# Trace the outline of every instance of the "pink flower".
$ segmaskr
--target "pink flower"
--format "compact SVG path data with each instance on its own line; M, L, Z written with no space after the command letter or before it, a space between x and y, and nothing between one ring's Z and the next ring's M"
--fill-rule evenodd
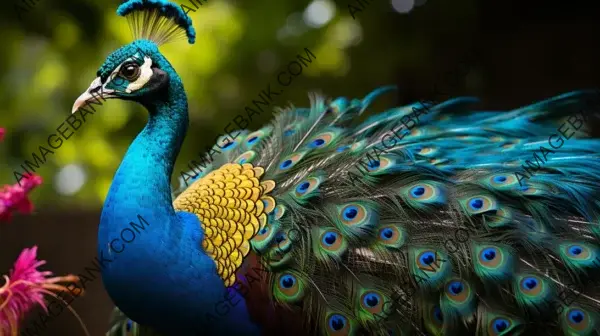
M51 277L53 272L47 271L39 271L37 268L45 264L46 261L36 259L37 249L37 245L29 249L24 249L16 260L14 267L10 272L10 276L4 275L5 284L0 288L0 335L18 335L19 324L27 313L37 304L41 305L47 314L47 305L44 296L46 295L57 296L51 290L59 292L68 292L68 289L64 286L57 283L62 282L75 282L79 281L78 276L70 275L59 277Z
M9 221L11 218L12 212L17 211L26 214L33 212L33 205L26 195L34 188L42 183L42 179L40 176L33 174L24 174L20 186L18 183L14 185L6 185L0 188L0 221ZM5 132L4 128L0 128L0 141L2 141Z
M33 205L27 195L31 190L42 183L42 179L39 175L31 174L24 174L24 177L21 181L21 185L17 184L11 185L6 185L0 188L0 221L9 221L11 218L12 212L17 211L24 214L32 213L33 209Z

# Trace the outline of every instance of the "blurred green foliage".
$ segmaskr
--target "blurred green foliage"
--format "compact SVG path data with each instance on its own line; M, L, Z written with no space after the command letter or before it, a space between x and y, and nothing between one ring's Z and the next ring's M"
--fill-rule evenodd
M302 15L309 3L297 0L279 1L262 0L241 2L210 0L190 15L198 34L197 42L191 46L183 40L160 48L181 76L188 94L191 127L175 167L174 177L220 133L225 125L271 83L275 83L277 73L307 47L316 54L317 61L306 67L274 105L283 106L293 101L296 106L308 105L307 92L317 89L330 96L362 97L376 87L396 83L399 72L405 68L427 69L434 57L433 45L451 39L458 50L468 43L461 35L472 30L477 18L475 0L448 2L430 0L407 14L396 13L388 1L374 1L353 19L347 7L350 2L334 4L335 12L331 21L319 28L302 27ZM0 146L0 183L14 183L13 171L36 151L68 116L74 101L89 85L106 56L118 47L131 41L127 20L115 14L119 1L93 0L44 0L39 2L19 21L12 4L6 4L0 18L2 46L0 50L0 127L6 128L6 139ZM146 114L142 107L130 102L109 99L82 127L53 154L47 155L47 161L38 172L46 181L32 197L35 203L56 206L76 205L96 208L102 204L113 176L129 144L146 122ZM70 196L57 194L56 174L67 164L81 164L87 177L82 188ZM264 112L259 121L254 121L250 128L257 129L271 117Z

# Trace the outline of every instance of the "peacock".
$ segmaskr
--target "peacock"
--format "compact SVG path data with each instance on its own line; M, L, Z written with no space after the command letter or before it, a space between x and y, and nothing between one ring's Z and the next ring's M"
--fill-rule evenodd
M117 13L128 18L135 40L108 55L89 88L74 102L73 113L95 98L135 101L148 109L148 123L132 142L116 172L104 204L99 225L97 251L103 263L102 283L116 306L107 335L531 335L597 335L600 328L600 226L600 141L590 135L590 124L598 109L598 91L578 90L509 111L476 111L477 98L461 97L441 102L421 101L361 118L373 101L393 88L381 87L361 98L329 98L320 93L309 93L310 108L288 107L277 109L271 122L256 131L241 129L222 136L210 150L211 162L202 169L196 167L180 178L178 188L170 184L173 168L189 126L187 97L180 77L158 47L184 37L193 45L196 35L191 19L178 4L163 0L130 0L120 4ZM149 227L118 255L111 243L139 215L147 221Z

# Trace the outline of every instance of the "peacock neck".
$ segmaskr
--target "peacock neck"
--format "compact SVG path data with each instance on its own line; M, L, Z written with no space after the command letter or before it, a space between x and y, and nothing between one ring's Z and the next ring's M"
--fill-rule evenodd
M170 180L175 162L186 134L188 125L187 100L181 83L176 80L169 86L167 102L144 103L149 113L148 122L132 143L115 175L104 206L100 227L100 240L119 233L129 222L136 220L138 215L157 223L161 223L159 227L153 226L154 230L164 230L164 226L177 221L172 203Z

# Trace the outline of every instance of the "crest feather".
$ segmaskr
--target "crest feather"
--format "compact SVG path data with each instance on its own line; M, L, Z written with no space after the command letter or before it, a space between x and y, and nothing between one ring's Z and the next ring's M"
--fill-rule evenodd
M171 42L187 37L189 44L195 43L196 33L192 25L192 21L179 5L173 3L165 0L128 0L121 4L117 10L117 15L124 16L128 19L129 25L135 39L145 39L150 40L159 45Z

